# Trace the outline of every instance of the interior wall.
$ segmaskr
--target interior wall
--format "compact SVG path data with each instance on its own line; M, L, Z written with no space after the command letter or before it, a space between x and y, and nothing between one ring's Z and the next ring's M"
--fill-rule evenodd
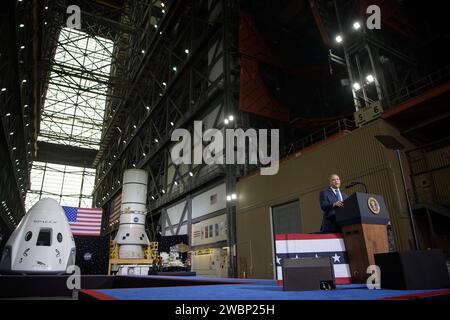
M395 243L397 250L411 250L413 245L408 214L398 161L394 151L388 150L375 140L374 135L383 134L393 135L408 149L414 147L410 142L403 138L397 130L381 118L342 137L321 143L303 154L299 152L287 160L282 160L278 174L273 176L262 176L257 173L253 175L241 178L237 185L238 196L237 209L237 243L238 273L240 277L259 278L274 278L273 244L270 211L272 206L299 199L300 207L301 230L305 233L319 232L323 214L319 204L319 192L328 187L329 176L334 173L340 174L342 182L342 191L348 194L355 192L364 192L360 185L346 190L345 185L352 181L360 181L366 184L370 193L383 195L390 213ZM409 173L405 156L403 154L403 164L407 178Z

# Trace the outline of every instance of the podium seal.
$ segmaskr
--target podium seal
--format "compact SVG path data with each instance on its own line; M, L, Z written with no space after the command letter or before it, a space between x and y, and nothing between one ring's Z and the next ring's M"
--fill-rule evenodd
M380 208L379 202L373 197L369 197L367 201L368 207L372 213L376 215L379 214L381 209Z

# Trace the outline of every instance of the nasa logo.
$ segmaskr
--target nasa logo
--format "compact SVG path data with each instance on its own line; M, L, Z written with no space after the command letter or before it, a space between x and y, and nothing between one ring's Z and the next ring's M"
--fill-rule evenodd
M140 220L138 219L140 218L136 217L132 220L136 223Z
M88 252L86 252L83 257L85 261L90 261L92 257L92 254Z

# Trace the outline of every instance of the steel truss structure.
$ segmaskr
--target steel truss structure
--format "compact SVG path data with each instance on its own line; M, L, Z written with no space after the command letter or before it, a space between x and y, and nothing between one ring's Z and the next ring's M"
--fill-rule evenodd
M165 15L159 20L153 16L145 21L155 21L156 25L149 22L141 38L148 39L147 46L140 45L136 53L143 59L131 70L132 79L130 91L116 95L126 97L107 109L106 122L102 143L97 161L97 181L94 193L96 205L102 206L109 201L121 186L120 180L124 169L133 167L146 169L150 174L149 199L153 200L150 204L150 210L156 211L169 202L215 177L226 175L226 167L192 166L173 166L170 162L170 137L173 130L178 127L191 128L193 120L200 120L213 113L212 119L207 121L209 127L222 128L224 116L237 111L237 99L233 92L236 88L237 77L233 75L233 57L230 52L236 39L229 30L234 21L225 15L231 10L235 10L234 19L238 17L236 3L227 1L191 1L175 2L170 6L161 7L161 1L151 1L154 9L165 10Z
M95 170L87 168L70 166L34 161L31 172L31 184L30 189L27 193L26 206L27 211L35 203L43 197L52 198L58 201L61 205L86 208L92 206L92 191L95 180Z
M26 192L29 182L30 165L34 148L33 139L35 125L32 121L36 114L33 86L35 82L35 72L30 67L35 56L31 40L35 31L34 20L30 15L31 3L15 3L7 1L0 15L0 27L2 31L0 45L0 176L0 214L9 228L14 229L25 213L24 202Z
M347 68L351 87L357 82L357 87L352 87L355 107L356 111L379 102L383 109L388 109L404 101L403 92L405 87L421 77L419 65L412 49L412 35L410 27L400 18L396 19L396 5L384 4L383 9L383 30L369 30L366 26L366 20L369 16L366 12L365 1L355 0L336 1L324 0L312 0L310 4L325 43L330 47L330 60ZM334 40L338 34L343 38L339 44ZM360 23L357 29L352 26L356 22ZM367 79L368 74L373 77ZM343 54L342 58L338 54Z

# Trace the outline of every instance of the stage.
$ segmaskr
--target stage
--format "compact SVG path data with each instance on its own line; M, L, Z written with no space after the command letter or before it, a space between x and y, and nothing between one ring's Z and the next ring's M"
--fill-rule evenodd
M81 290L79 294L80 300L88 299L103 300L372 300L389 299L402 300L438 298L450 299L450 288L431 290L389 290L385 289L375 290L370 290L364 285L356 284L340 285L334 290L320 291L287 292L274 280L246 279L228 279L197 277L183 277L187 285L180 284L180 280L173 277L149 276L143 278L151 278L169 282L177 280L178 286L137 288L128 288L85 290Z
M450 299L450 288L443 288L431 290L370 290L364 285L357 284L339 285L335 290L323 291L303 291L287 292L274 280L250 279L212 278L197 276L114 276L92 275L81 276L81 290L74 291L67 288L68 275L1 275L0 280L0 299L46 299L65 299L77 296L79 300L173 300L181 301L198 300L233 300L237 301L266 300L379 300L391 299L402 300L427 299Z

